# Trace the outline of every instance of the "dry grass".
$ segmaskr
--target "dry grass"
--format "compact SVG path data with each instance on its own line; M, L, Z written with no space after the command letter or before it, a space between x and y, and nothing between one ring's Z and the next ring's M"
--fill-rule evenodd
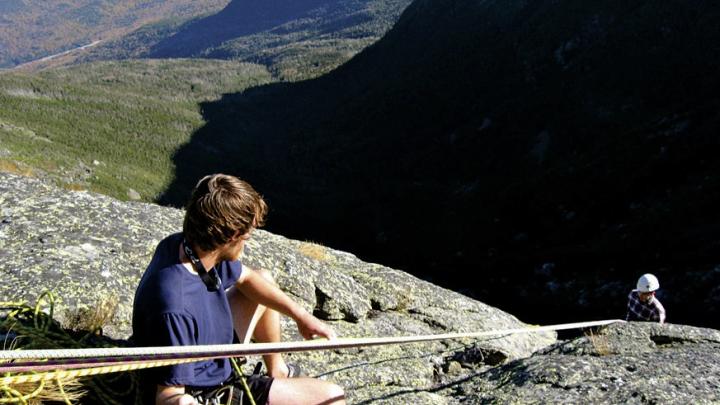
M13 385L12 388L25 395L29 395L37 391L37 394L28 399L27 403L30 405L41 404L50 402L55 403L67 403L66 401L73 403L77 403L86 393L78 379L73 378L61 380L61 385L55 380L45 382L42 387L37 383L26 383Z
M78 308L75 312L68 316L67 328L76 331L85 331L97 334L101 332L103 327L111 322L115 315L118 307L118 297L113 295L104 298L97 303L97 305L87 308Z
M606 336L602 335L597 335L593 333L592 329L586 331L585 334L592 346L596 355L599 356L606 356L614 353L613 352L611 346L608 341Z
M407 312L410 308L413 303L413 299L412 299L411 295L407 294L403 292L400 292L397 297L397 305L395 309L396 311L403 312Z
M315 260L324 262L329 260L328 249L325 247L319 244L308 242L302 242L299 247L298 251L305 256Z
M14 161L6 159L0 159L0 172L4 172L30 177L34 176L35 172L32 168L22 165L21 165Z
M88 189L84 186L80 184L74 183L63 183L62 186L65 189L71 191L84 191Z

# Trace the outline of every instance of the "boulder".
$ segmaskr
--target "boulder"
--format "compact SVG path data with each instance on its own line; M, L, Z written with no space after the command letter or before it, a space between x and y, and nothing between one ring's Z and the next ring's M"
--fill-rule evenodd
M554 344L525 359L517 360L476 375L452 389L454 400L470 403L591 403L614 404L704 404L720 402L720 331L681 325L631 322L624 324L614 324L597 332ZM446 389L437 393L442 395L452 390Z

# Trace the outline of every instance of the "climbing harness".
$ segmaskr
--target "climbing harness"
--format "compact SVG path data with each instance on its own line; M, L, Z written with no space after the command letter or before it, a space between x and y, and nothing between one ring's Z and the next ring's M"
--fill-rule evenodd
M251 405L256 405L254 398L246 380L260 377L260 371L262 364L258 362L252 374L249 378L245 377L239 367L236 359L231 358L234 375L227 381L218 387L210 389L195 389L186 387L190 395L201 405L241 405L245 397Z

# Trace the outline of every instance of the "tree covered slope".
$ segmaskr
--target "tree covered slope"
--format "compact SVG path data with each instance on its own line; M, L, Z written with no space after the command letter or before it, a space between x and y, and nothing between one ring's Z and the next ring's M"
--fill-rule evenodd
M15 73L0 74L0 170L23 173L55 182L69 189L89 189L119 198L153 201L173 179L174 165L171 158L175 150L190 139L192 135L204 123L198 103L218 99L225 91L236 92L271 81L271 75L264 66L231 61L185 60L149 60L144 61L103 62L50 70L35 74Z
M345 62L358 52L381 37L395 22L411 0L232 0L225 8L215 14L189 20L174 18L145 26L128 35L100 46L80 59L84 61L104 59L149 58L181 58L196 57L220 59L237 59L266 65L281 79L296 80L317 76L327 72Z

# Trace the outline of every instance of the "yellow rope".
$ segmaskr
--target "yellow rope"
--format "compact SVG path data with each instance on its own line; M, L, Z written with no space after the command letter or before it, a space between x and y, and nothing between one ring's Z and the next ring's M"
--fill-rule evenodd
M236 373L239 377L244 390L250 401L250 405L256 405L254 398L252 394L242 371L238 365L235 358L230 358L231 363Z
M40 394L44 388L45 382L41 380L38 386L32 393L24 395L18 391L12 388L5 384L3 384L0 388L14 397L15 398L6 398L0 399L0 403L21 403L25 405L27 404L27 400L36 397Z
M34 307L25 302L0 302L0 307L4 319L0 319L0 332L15 336L10 348L6 348L5 354L9 352L18 353L37 348L44 348L62 347L63 349L84 347L88 345L87 339L96 337L95 331L91 331L82 337L74 338L53 319L56 300L52 292L45 292L38 297ZM48 396L42 394L43 389L53 391L50 400L70 405L75 401L76 393L68 390L67 381L78 377L100 375L96 373L81 372L75 373L7 373L0 377L0 404L27 404L29 400ZM129 380L121 382L120 377L113 378L112 384L122 389L116 390L105 384L102 378L92 378L83 382L84 386L88 388L88 393L100 400L101 403L120 405L114 398L122 398L127 396L138 397L136 380L134 375L128 373ZM25 384L39 383L32 393L20 392L29 389ZM22 350L10 350L19 342ZM108 344L101 341L94 340L88 344ZM53 382L53 386L48 386L45 382Z
M177 359L149 362L141 362L109 366L95 367L79 369L50 371L42 373L22 374L0 377L0 386L7 386L13 384L20 384L44 381L49 381L58 378L66 379L69 378L76 378L92 376L109 373L124 372L148 368L159 367L192 362L207 360L206 358L199 358L197 359Z
M36 328L43 331L47 331L48 329L54 313L54 307L55 299L53 294L49 291L44 291L38 298L35 306L34 313L34 322ZM41 311L41 305L43 301L46 296L50 302L49 306L50 310L50 314L46 317L40 317L39 315ZM42 326L38 325L40 319L45 321Z

